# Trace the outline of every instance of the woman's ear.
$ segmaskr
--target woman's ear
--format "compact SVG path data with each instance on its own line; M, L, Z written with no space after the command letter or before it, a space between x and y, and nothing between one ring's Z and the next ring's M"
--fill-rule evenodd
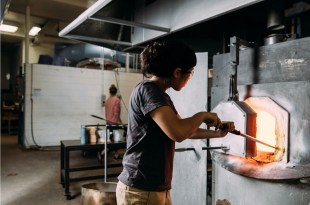
M181 68L177 68L175 69L174 69L173 73L173 77L178 78L180 78L182 75L182 69Z

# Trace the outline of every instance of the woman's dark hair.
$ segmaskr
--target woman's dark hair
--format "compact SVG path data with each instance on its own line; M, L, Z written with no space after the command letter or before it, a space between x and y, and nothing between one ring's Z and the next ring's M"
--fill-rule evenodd
M195 66L197 61L195 53L191 48L184 44L180 42L176 41L172 41L170 42L155 42L149 45L144 49L140 55L141 66L142 72L145 77L149 77L153 75L160 77L165 77L170 78L175 68L181 68L185 72Z
M117 92L117 87L113 84L112 84L109 89L109 91L111 95L115 95Z

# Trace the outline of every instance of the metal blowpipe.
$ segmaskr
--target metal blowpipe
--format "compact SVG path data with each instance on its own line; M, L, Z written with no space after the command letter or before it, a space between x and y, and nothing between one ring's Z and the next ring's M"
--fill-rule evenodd
M279 148L266 143L255 138L246 134L242 133L238 130L234 130L229 133L231 133L237 135L239 135L246 138L251 140L256 141L256 142L264 145L275 149L279 149ZM228 129L228 125L224 123L223 122L222 127L219 128L222 130Z
M241 131L235 130L231 131L230 133L242 136L246 138L257 142L258 143L262 144L269 147L276 149L278 149L278 147L273 146L257 139L253 137L240 132Z

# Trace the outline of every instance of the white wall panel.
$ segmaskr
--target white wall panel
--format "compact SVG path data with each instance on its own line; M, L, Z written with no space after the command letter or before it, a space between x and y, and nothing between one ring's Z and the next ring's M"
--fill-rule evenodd
M109 97L109 88L111 84L116 84L119 88L123 100L121 117L124 123L127 123L127 109L130 95L133 87L142 80L142 74L108 71L68 67L63 67L47 65L31 64L26 67L25 75L26 79L25 112L25 131L24 138L26 147L37 144L41 146L48 146L59 145L60 140L69 139L79 139L80 135L80 126L87 124L105 124L105 121L89 116L96 115L105 118L105 114L101 102L103 93Z
M206 204L207 194L206 196L207 190L207 151L202 150L202 147L206 146L206 140L185 140L180 143L176 143L176 149L181 148L195 148L195 151L176 152L174 160L174 169L171 195L173 204L182 205L195 205ZM208 86L208 53L197 53L197 64L194 69L194 74L185 87L180 91L175 91L172 89L168 90L167 92L171 97L178 112L184 118L192 116L198 112L207 110ZM206 128L206 125L200 126Z

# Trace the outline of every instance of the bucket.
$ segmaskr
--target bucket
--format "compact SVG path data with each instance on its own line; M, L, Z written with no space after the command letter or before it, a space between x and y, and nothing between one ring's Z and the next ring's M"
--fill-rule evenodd
M117 205L116 198L116 189L117 183L109 182L105 182L107 183L94 183L86 184L82 185L81 192L81 205Z
M97 130L99 137L98 142L100 143L104 143L106 138L106 129L105 128L103 129Z
M120 142L125 141L124 134L124 130L122 129L116 129L118 130L113 130L113 141L116 142Z

